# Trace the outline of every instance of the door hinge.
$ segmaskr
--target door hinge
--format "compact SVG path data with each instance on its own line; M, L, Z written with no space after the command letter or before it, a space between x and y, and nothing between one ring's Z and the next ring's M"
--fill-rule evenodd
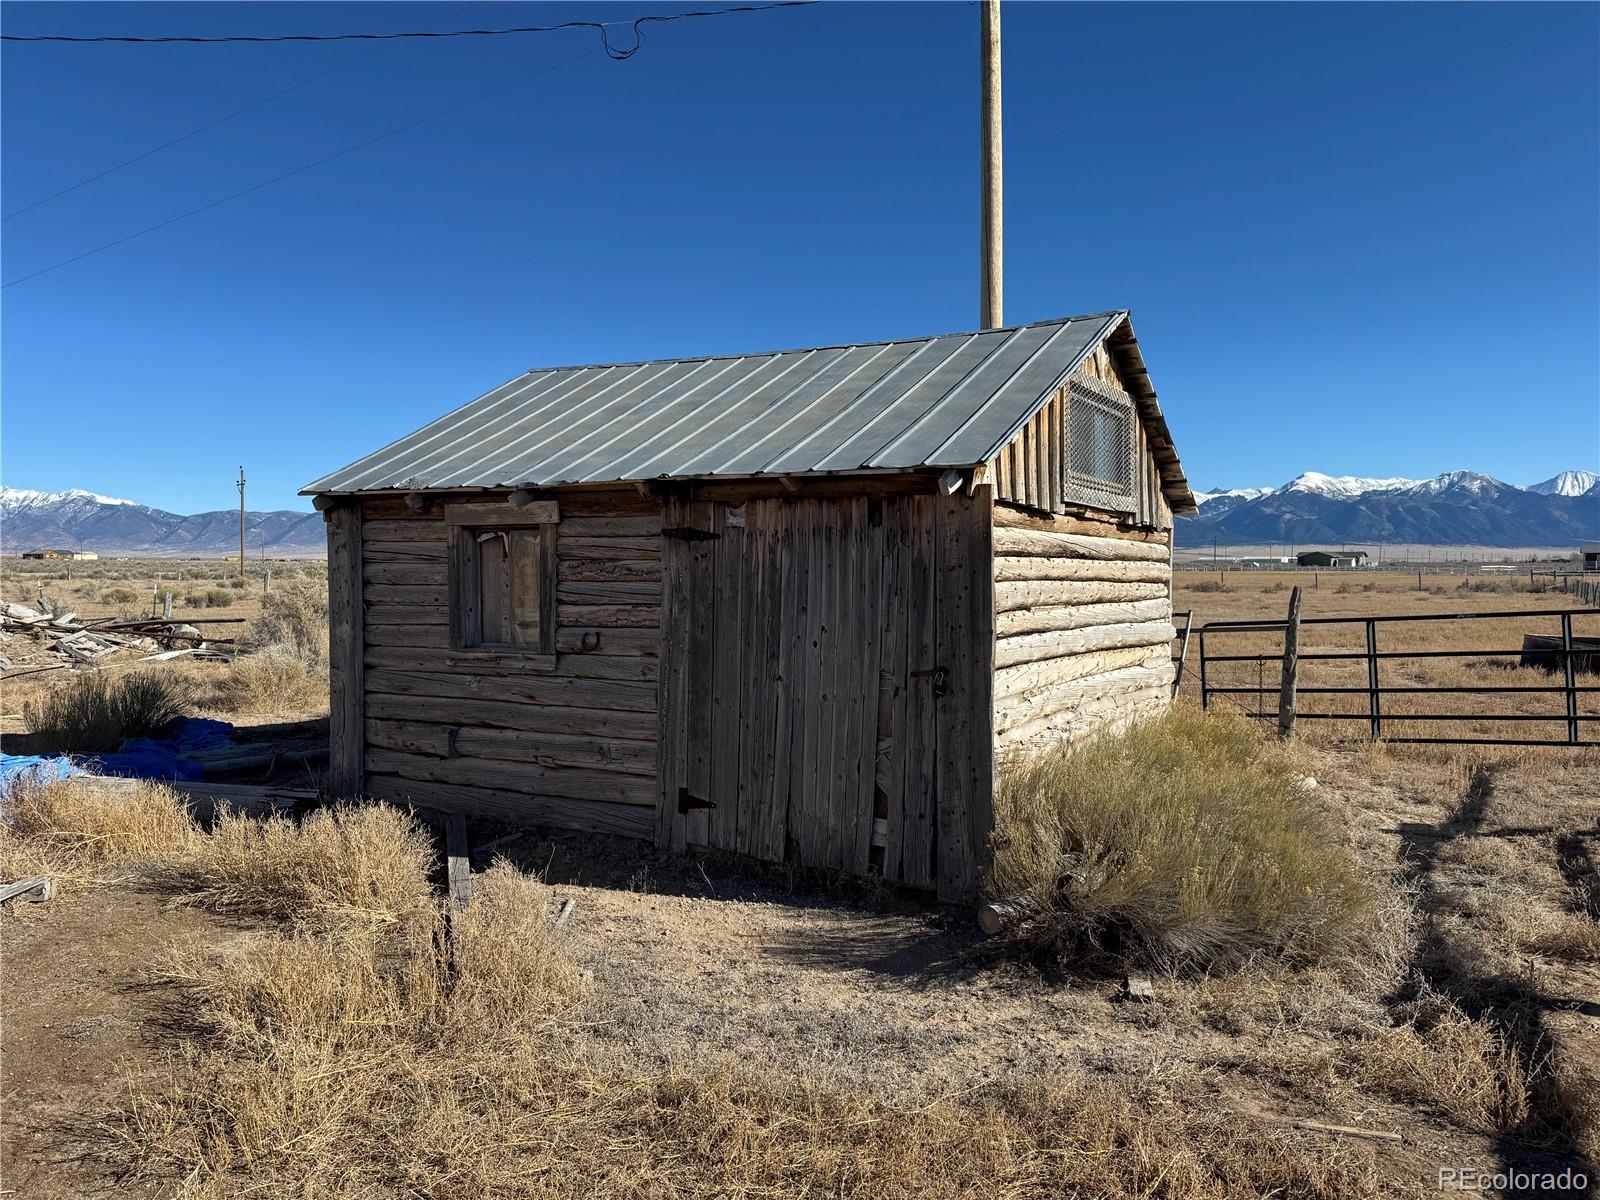
M716 807L714 802L692 795L687 788L680 788L678 802L678 813L685 814L696 809L712 809Z
M662 529L662 537L691 541L699 541L717 539L722 535L715 532L691 527L671 527Z

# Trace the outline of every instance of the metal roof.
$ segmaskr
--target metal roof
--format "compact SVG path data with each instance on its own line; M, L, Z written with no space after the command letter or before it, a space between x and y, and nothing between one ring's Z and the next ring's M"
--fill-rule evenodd
M677 478L738 477L974 466L991 458L1102 340L1128 320L1125 311L1047 321L997 330L874 343L752 354L532 370L383 448L304 487L303 495L373 491L529 487Z

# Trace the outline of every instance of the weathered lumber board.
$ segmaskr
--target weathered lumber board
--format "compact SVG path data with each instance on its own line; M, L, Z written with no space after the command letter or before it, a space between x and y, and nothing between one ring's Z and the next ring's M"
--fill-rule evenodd
M993 528L991 490L981 488L976 496L943 496L936 499L937 657L945 672L946 693L935 703L938 738L938 895L944 900L967 901L975 895L983 873L988 838L993 828L992 678L996 662L991 574ZM1028 534L1032 537L1071 536Z
M608 803L654 806L656 785L651 777L608 771L505 762L464 756L443 759L372 748L366 754L367 771L427 782L445 783Z
M368 564L444 564L447 560L448 548L446 542L441 541L391 542L368 545L363 550L364 561Z
M1171 576L1171 568L1166 562L1055 558L1032 556L1002 556L994 559L994 577L997 582L1062 580L1081 581L1167 583Z
M578 581L559 582L557 588L557 600L563 604L635 604L659 607L661 599L661 585L658 579L635 581L628 580Z
M531 736L523 732L461 726L455 735L453 745L454 755L509 762L524 762L547 767L578 767L654 777L656 769L656 748L654 743L597 736L546 734Z
M367 717L437 724L447 727L467 724L540 733L592 734L610 738L654 741L657 735L655 710L602 710L424 695L368 694Z
M1170 619L1170 603L1164 595L1158 599L1149 599L1132 603L1118 603L1047 605L996 612L996 637L1005 638L1021 634L1066 630Z
M1002 612L1045 606L1091 605L1113 603L1131 603L1144 600L1165 599L1168 593L1167 584L1117 581L1048 580L1044 581L1012 581L993 584L995 610Z
M659 659L636 655L572 654L558 656L551 667L520 662L516 655L496 656L455 650L439 645L410 646L374 640L370 629L364 661L369 668L385 668L406 671L424 670L471 676L506 672L574 679L653 681L658 677Z
M448 608L445 604L427 605L367 604L366 609L366 624L379 624L433 625L448 630Z
M369 605L389 607L393 606L400 607L421 605L436 608L448 605L448 588L443 585L410 585L374 584L364 588L364 599Z
M375 772L368 779L368 795L398 804L503 816L559 828L606 833L636 838L649 837L651 816L649 809L633 805L596 802L451 783L418 780Z
M562 560L641 561L660 557L662 537L574 537L562 535L557 539L557 553Z
M410 671L376 668L367 674L368 692L431 697L453 697L592 709L654 712L656 704L656 689L653 684L629 681L593 680L551 675L532 675L504 669L496 673L460 674L438 671Z
M662 576L661 564L658 559L625 558L614 560L591 560L561 559L557 566L557 575L559 583L613 581L652 584L659 588Z
M437 519L393 520L366 520L363 526L363 539L366 544L375 546L384 543L412 543L437 542L442 545L446 536L445 524Z
M1018 635L998 640L995 647L995 663L1002 668L1046 658L1063 657L1097 651L1159 644L1169 646L1175 635L1169 618L1120 624Z
M367 659L369 665L382 665L401 666L410 665L416 659L395 655L389 662L373 663L371 652L373 648L400 648L405 647L439 649L449 649L449 630L440 624L378 624L368 623L365 632L365 639L368 650Z
M574 655L590 653L605 655L660 655L661 632L657 629L589 628L558 626L555 639L555 648L561 655Z
M444 564L399 563L379 562L365 560L363 568L363 580L368 586L376 584L444 587L447 582L447 572Z
M362 513L355 504L341 504L328 511L330 694L330 757L327 784L333 796L356 796L362 792L362 750L365 686L363 660L364 638L364 614L362 571Z
M579 626L595 628L636 628L659 629L661 625L661 610L659 605L633 604L568 604L559 607L559 621L562 626Z
M662 527L662 517L657 513L645 516L622 516L562 517L560 535L566 537L646 537L660 534Z
M1166 562L1171 558L1166 545L1102 536L1001 527L993 528L993 547L995 555L1010 556L1029 555L1066 558L1082 558Z

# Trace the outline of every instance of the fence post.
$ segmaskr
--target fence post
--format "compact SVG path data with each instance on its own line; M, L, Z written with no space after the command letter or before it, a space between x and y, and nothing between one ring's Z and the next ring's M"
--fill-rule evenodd
M1571 613L1565 611L1561 616L1561 631L1564 666L1565 695L1568 729L1568 743L1574 745L1580 742Z
M1176 700L1181 687L1189 645L1190 633L1192 627L1193 611L1185 614L1185 623L1183 632L1180 639L1180 653L1177 661L1173 686L1172 697Z
M169 591L164 594L163 603L163 619L168 620L172 620L173 604L173 594Z
M1370 731L1373 742L1381 740L1381 712L1379 686L1379 673L1377 653L1376 620L1369 618L1365 621L1366 629Z
M1199 632L1200 658L1200 681L1202 709L1206 710L1209 706L1209 692L1207 682L1207 663L1205 637L1205 630L1203 626Z
M1280 738L1291 736L1295 724L1297 693L1298 646L1300 628L1301 588L1297 586L1291 590L1284 636L1284 644L1278 715L1278 729Z

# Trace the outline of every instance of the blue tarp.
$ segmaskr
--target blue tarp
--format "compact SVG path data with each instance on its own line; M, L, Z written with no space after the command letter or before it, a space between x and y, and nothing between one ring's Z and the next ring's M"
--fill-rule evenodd
M190 781L204 779L203 769L196 763L181 761L179 755L227 747L231 742L232 726L225 722L202 718L186 718L173 727L163 739L135 738L126 740L117 753L97 756L80 760L85 767L97 774L149 779Z
M204 779L203 769L197 763L182 761L181 755L227 747L231 744L232 726L225 722L202 718L186 718L176 723L163 738L134 738L126 740L115 754L79 757L0 754L0 793L8 791L20 777L30 776L46 781L64 779L71 775L89 773L147 779L194 781Z

